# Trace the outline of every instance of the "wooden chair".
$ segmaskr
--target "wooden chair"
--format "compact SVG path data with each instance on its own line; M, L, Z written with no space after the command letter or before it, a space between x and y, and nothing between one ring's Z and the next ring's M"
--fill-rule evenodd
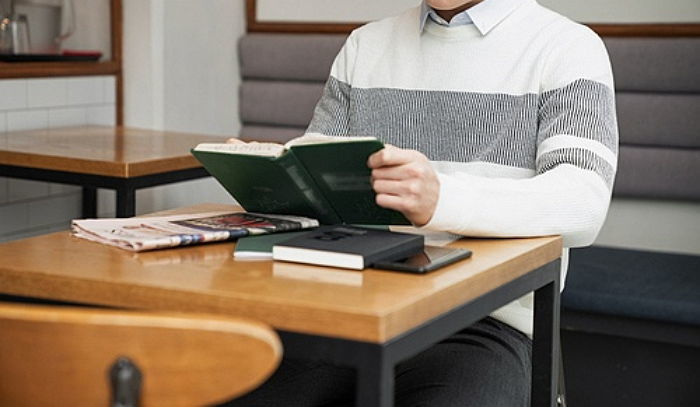
M203 315L154 313L88 308L0 303L0 405L15 406L103 406L109 403L113 406L185 406L200 405L226 401L253 389L263 382L276 368L281 358L281 345L277 336L268 326L247 320Z

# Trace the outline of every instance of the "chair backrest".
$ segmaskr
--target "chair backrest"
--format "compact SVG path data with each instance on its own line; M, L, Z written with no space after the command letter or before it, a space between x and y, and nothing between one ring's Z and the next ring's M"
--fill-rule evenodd
M700 76L697 71L700 61L700 38L664 38L613 37L604 39L610 56L615 78L620 137L619 167L614 193L624 197L700 200L700 119ZM242 74L241 98L242 140L284 141L303 134L312 117L314 107L320 97L333 60L345 41L346 35L328 34L324 35L264 33L253 33L242 37L239 48Z
M120 357L129 358L142 374L139 406L185 406L209 404L228 400L255 388L273 372L281 359L281 346L277 335L268 326L248 320L189 314L167 314L86 308L0 303L0 406L109 406L113 390L110 384L109 371Z

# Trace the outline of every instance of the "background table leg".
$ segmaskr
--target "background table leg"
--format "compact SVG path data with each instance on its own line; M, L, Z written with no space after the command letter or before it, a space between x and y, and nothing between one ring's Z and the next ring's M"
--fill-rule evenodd
M97 189L93 187L82 187L82 218L97 218Z
M131 188L121 188L116 190L116 217L120 218L131 217L135 216L135 189Z

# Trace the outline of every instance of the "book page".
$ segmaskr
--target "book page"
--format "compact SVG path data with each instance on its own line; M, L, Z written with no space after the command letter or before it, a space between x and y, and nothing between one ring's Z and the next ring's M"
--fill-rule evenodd
M376 140L376 137L362 137L340 136L330 136L317 133L310 133L303 136L295 138L287 142L284 146L287 150L288 149L294 146L307 145L331 143L356 142L361 141Z
M197 145L194 149L195 151L212 152L260 156L279 157L285 152L285 146L275 143L251 142L246 143L242 142L238 143L204 143Z
M337 136L329 136L316 133L312 133L292 139L283 145L277 143L263 142L246 142L235 140L225 143L201 143L194 148L195 151L253 155L258 156L277 157L281 156L284 152L293 146L320 144L354 142L372 140L376 140L376 137L359 137Z

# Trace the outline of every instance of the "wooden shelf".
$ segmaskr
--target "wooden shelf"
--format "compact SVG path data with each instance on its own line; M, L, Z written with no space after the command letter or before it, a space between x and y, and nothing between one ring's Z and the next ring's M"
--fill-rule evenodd
M108 61L104 62L30 62L12 63L6 62L0 63L0 78L20 78L43 77L72 76L107 75L118 75L121 70L120 63L113 61Z
M0 79L79 76L114 75L116 79L116 125L123 125L123 90L122 57L123 13L122 0L109 0L110 6L110 28L112 60L103 62L18 62L14 63L0 62Z

